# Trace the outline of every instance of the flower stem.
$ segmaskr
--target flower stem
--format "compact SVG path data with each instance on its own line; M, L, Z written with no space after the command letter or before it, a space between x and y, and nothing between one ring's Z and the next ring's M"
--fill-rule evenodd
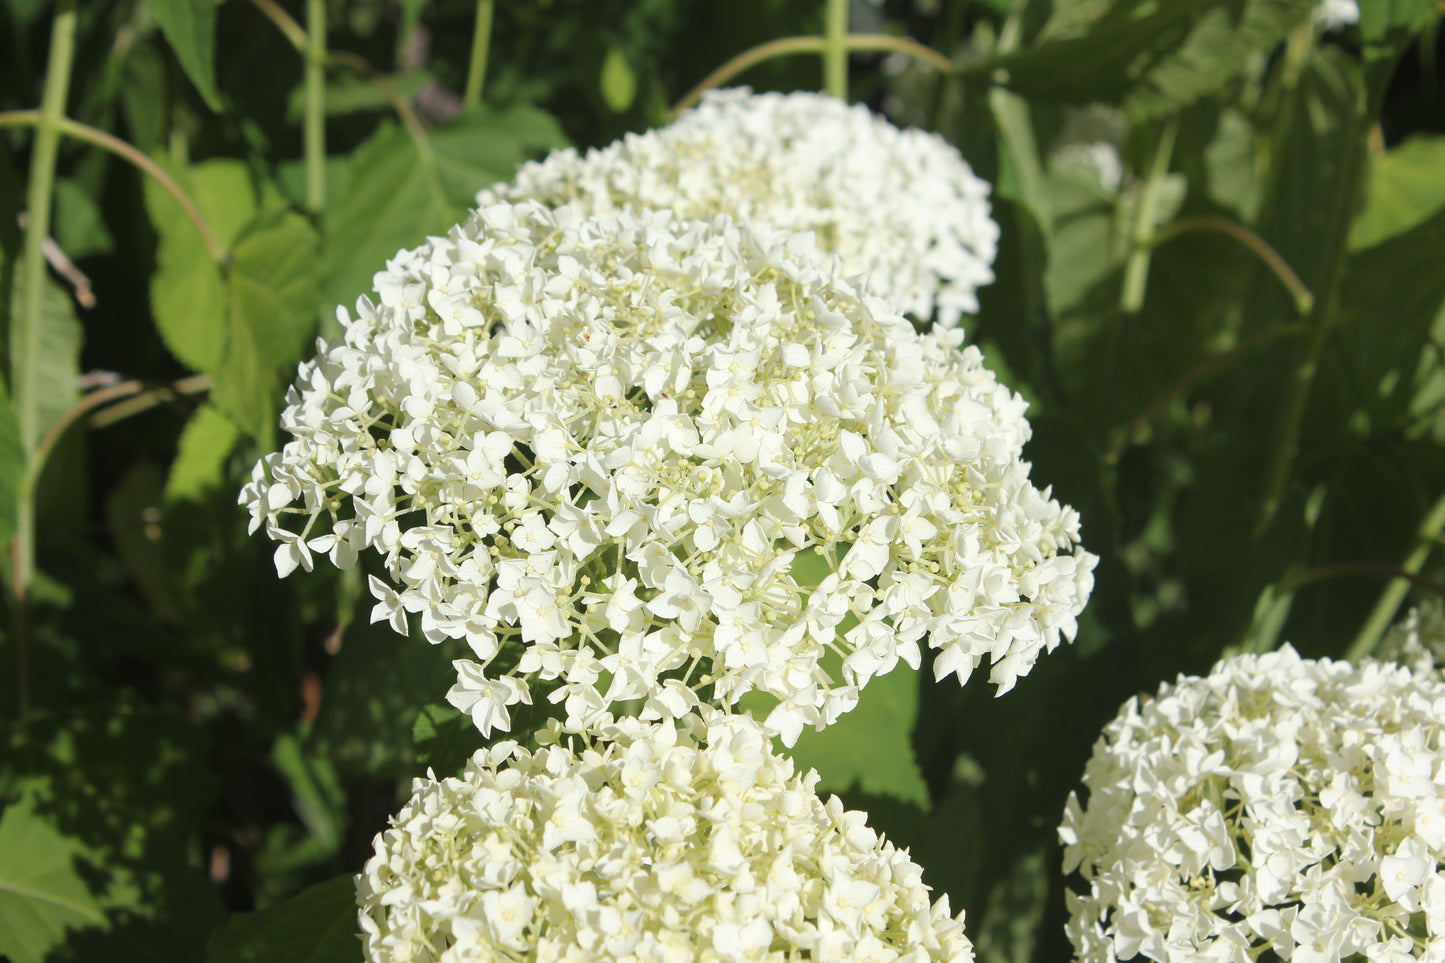
M1219 216L1206 215L1180 219L1157 231L1150 242L1155 246L1181 234L1194 231L1211 231L1221 233L1234 239L1257 255L1290 293L1301 316L1307 316L1313 307L1314 298L1311 292L1280 254L1259 235L1243 225Z
M1126 266L1120 304L1125 314L1136 314L1141 308L1144 300L1151 257L1151 239L1153 235L1161 185L1168 171L1178 128L1178 118L1174 115L1165 122L1160 134L1150 171L1143 186L1138 209L1136 213L1133 248Z
M40 423L39 388L35 375L40 369L41 319L45 274L44 242L49 232L61 121L67 100L73 59L76 22L76 0L58 0L51 38L45 82L32 155L26 201L28 217L20 268L24 286L20 310L12 320L11 343L12 384L22 446L28 462L34 454L44 427ZM28 714L28 622L26 608L27 594L35 563L35 485L21 482L14 553L12 614L17 665L18 709L22 719Z
M142 152L127 142L105 132L62 116L56 122L56 128L59 132L102 148L122 158L153 179L172 196L195 226L200 237L213 259L220 263L226 254L216 241L212 231L192 199L170 175ZM0 128L17 125L39 126L40 111L11 111L0 113Z
M669 114L673 117L697 103L706 91L720 86L754 66L768 60L796 53L818 53L825 49L826 39L816 36L796 36L772 40L748 49L730 59L714 70L676 102ZM851 51L886 51L902 53L946 73L955 71L954 65L946 57L915 41L890 35L852 34L845 38L846 48Z
M324 89L326 56L326 0L307 0L307 44L305 62L305 92L304 147L306 178L306 208L312 215L319 214L325 202L325 93Z
M468 108L478 106L481 102L488 59L494 7L494 0L478 0L469 69L464 90L463 105Z
M823 56L824 66L824 86L827 93L841 100L847 100L847 58L848 10L849 0L827 0L824 40L825 44Z
M1394 579L1388 584L1345 655L1348 660L1357 661L1373 652L1394 618L1412 583L1409 577L1418 575L1431 551L1445 530L1445 494L1432 507L1420 527L1417 538L1417 544L1401 566L1402 576Z

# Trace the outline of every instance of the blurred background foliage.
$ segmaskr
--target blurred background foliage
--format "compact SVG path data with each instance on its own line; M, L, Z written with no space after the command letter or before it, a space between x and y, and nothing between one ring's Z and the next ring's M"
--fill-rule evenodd
M256 458L276 447L285 384L389 255L457 222L474 192L555 146L599 144L666 121L670 105L722 61L764 40L823 30L823 5L781 1L547 0L496 4L484 97L466 97L478 4L467 0L134 0L100 3L0 0L0 372L0 540L7 541L0 706L0 955L13 960L359 960L350 879L417 774L458 768L476 741L468 723L443 703L451 655L369 624L365 573L321 569L278 581L266 540L249 537L235 499ZM933 888L949 893L984 961L1063 960L1063 890L1054 826L1100 727L1126 698L1232 652L1290 641L1306 656L1363 655L1406 604L1442 592L1445 461L1445 114L1438 0L1363 0L1360 24L1323 35L1307 0L888 0L853 4L851 30L914 37L955 63L949 75L896 54L851 57L850 92L899 123L937 129L990 181L1002 240L994 281L966 328L1007 382L1031 401L1033 477L1083 513L1085 545L1103 558L1077 641L1048 657L1007 697L900 669L869 687L856 713L799 743L797 758L916 856ZM74 59L58 151L48 267L37 292L28 287L23 231L54 24L73 23ZM738 78L762 90L820 87L817 56L771 60ZM96 132L127 143L196 207L102 143ZM304 49L325 22L324 51L310 98ZM34 570L18 532L34 508Z

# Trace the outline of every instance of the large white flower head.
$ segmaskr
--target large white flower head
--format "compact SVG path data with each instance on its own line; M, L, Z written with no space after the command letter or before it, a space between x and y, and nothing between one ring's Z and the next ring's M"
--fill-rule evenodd
M1445 959L1445 683L1434 673L1420 674L1391 663L1306 660L1289 647L1263 656L1246 655L1220 662L1206 678L1183 677L1153 698L1131 699L1106 728L1085 771L1086 804L1071 795L1061 828L1066 872L1078 869L1089 889L1069 895L1069 934L1082 961L1289 960L1299 963L1367 958L1374 961Z
M875 291L900 310L953 327L962 313L978 312L976 289L992 281L999 229L990 216L989 185L975 176L958 151L937 135L916 129L900 130L865 107L813 92L755 94L745 88L708 92L699 106L669 125L582 154L569 148L524 166L513 181L482 190L478 203L534 198L552 205L575 202L594 212L639 207L676 210L682 217L706 219L721 212L759 228L815 232L820 247L840 255L848 272L864 274Z
M1317 29L1324 31L1343 29L1341 28L1359 22L1360 12L1357 0L1321 0L1312 12L1312 22Z
M356 880L366 957L372 963L416 963L506 960L655 963L755 963L759 961L972 961L961 913L951 917L946 894L933 903L915 862L865 825L865 813L846 811L836 796L825 803L814 794L817 774L795 775L790 759L773 753L767 733L745 716L715 716L710 726L691 716L683 727L624 720L579 752L555 743L530 754L510 741L477 753L460 778L417 779L411 799L374 843L376 853Z
M378 617L405 633L410 611L429 640L466 639L478 659L461 661L449 699L485 732L511 726L508 708L542 689L564 705L570 730L585 731L620 703L639 699L644 718L676 718L701 703L730 706L751 689L778 699L768 723L791 744L805 723L821 727L854 704L859 688L903 659L917 668L923 638L938 652L935 673L965 679L982 661L1002 691L1073 631L1092 584L1094 557L1078 548L1078 515L1033 486L1020 450L1029 433L1023 401L1001 386L954 329L921 334L879 300L863 297L805 235L759 235L726 219L690 223L655 210L597 215L530 202L486 207L449 235L397 256L375 280L379 303L361 299L354 319L341 312L346 339L302 367L281 422L293 439L258 465L241 499L275 541L282 576L323 552L345 568L366 548L382 556L392 584L372 578Z

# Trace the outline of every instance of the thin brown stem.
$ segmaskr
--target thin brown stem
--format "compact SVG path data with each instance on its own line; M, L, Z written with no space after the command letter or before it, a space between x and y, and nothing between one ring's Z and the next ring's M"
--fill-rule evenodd
M1206 215L1180 219L1156 231L1151 244L1158 246L1184 233L1204 231L1221 233L1235 240L1258 256L1294 298L1297 309L1302 316L1308 315L1313 305L1313 294L1280 254L1260 236L1243 225L1223 217Z
M730 59L709 74L675 103L669 115L673 117L697 103L707 90L718 87L754 66L771 59L797 53L823 53L826 49L826 39L816 36L796 36L772 40L750 48ZM955 71L955 66L948 58L924 45L906 38L875 34L855 34L847 36L845 46L848 51L886 51L902 53L947 73Z
M215 240L214 234L191 198L175 180L149 157L129 143L105 132L62 116L57 122L59 132L102 148L124 159L153 179L175 198L196 228L213 259L220 263L226 254ZM39 123L39 111L0 111L0 127L21 125L34 126Z
M166 385L150 386L141 380L130 380L107 386L86 394L53 423L40 443L27 468L27 477L32 484L38 483L48 457L68 429L89 412L122 399L131 398L124 406L120 405L101 413L90 421L91 427L103 427L138 411L148 409L163 401L208 390L212 386L209 375L199 374L186 377ZM123 407L127 410L121 414L112 414Z

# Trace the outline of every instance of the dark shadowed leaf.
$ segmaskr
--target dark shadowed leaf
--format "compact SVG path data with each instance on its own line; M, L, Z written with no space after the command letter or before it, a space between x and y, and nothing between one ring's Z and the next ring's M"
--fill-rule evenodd
M285 902L264 913L236 915L212 937L207 948L207 963L272 963L277 960L292 963L359 963L362 957L353 878L348 875L311 886Z

